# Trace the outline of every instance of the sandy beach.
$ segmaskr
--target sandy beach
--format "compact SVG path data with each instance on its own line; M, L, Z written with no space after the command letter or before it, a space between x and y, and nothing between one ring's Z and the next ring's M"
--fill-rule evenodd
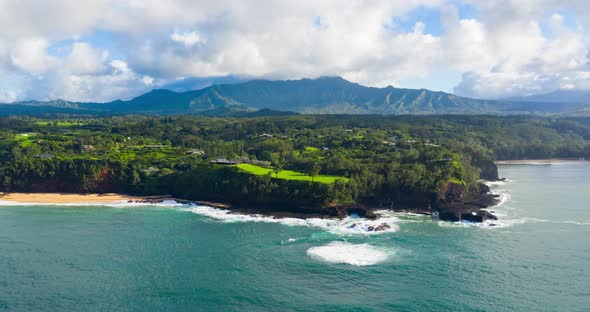
M52 204L69 203L107 203L121 201L159 201L161 200L174 199L166 196L132 196L121 194L112 193L100 194L84 194L62 193L4 193L0 192L0 201L6 201L24 203L48 203Z
M496 161L495 164L500 165L533 165L553 164L576 163L583 163L588 162L588 160L572 159L561 159L557 158L555 159L540 159L518 160L508 160Z

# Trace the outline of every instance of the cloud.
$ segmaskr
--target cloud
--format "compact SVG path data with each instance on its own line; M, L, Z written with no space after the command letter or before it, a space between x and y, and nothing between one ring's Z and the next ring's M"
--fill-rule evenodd
M552 1L474 1L479 8L483 17L479 20L460 19L451 10L447 12L445 22L449 30L445 43L449 44L444 48L449 54L450 65L465 72L462 81L454 89L457 94L474 97L497 98L548 92L562 88L582 88L587 84L583 82L589 72L588 63L589 45L582 30L566 26L563 15L546 13L561 7ZM569 4L561 2L564 6Z
M107 70L107 66L103 63L108 59L108 51L101 52L97 50L89 44L85 42L77 42L72 45L72 49L70 53L63 61L63 66L68 67L69 73L75 75L95 75L103 73Z
M0 92L0 99L44 99L58 97L70 100L101 101L131 97L150 88L166 85L185 77L237 76L288 79L329 75L340 75L357 82L375 86L396 85L408 78L418 78L428 81L434 71L452 71L464 73L455 91L461 95L492 98L549 91L558 88L583 88L589 85L590 7L585 0L470 0L458 1L442 0L376 1L338 0L292 0L265 2L254 0L235 1L175 0L164 2L153 0L104 0L36 2L5 0L0 2L0 73L13 79L13 89L8 84ZM389 27L398 20L407 20L425 8L439 12L440 19L414 20L411 29ZM443 30L435 35L428 32L429 27L436 24ZM50 53L56 44L63 46L65 53ZM465 6L477 13L464 16ZM106 34L106 38L94 39L97 33Z
M10 62L13 67L18 70L37 75L44 73L48 68L54 64L55 60L52 56L47 55L46 50L49 44L47 40L40 38L32 38L30 39L23 39L16 42L15 46L10 53Z
M200 35L195 32L196 31L180 33L176 31L170 36L170 37L173 41L181 43L186 47L190 47L198 43L203 42L203 40Z

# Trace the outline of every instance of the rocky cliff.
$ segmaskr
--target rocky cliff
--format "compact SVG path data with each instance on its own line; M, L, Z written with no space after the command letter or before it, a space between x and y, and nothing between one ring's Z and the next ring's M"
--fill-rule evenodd
M478 184L478 189L467 192L465 186L457 183L449 182L438 194L432 209L438 211L441 220L450 221L457 221L466 220L474 222L483 222L489 219L496 221L497 217L487 211L481 209L496 205L499 201L497 195L492 194L488 186L484 184Z

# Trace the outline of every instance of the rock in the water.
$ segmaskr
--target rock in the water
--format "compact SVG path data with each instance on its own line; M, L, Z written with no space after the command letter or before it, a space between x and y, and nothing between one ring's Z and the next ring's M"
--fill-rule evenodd
M380 226L375 227L375 231L383 231L391 228L391 226L390 225L386 223L383 223L379 225Z

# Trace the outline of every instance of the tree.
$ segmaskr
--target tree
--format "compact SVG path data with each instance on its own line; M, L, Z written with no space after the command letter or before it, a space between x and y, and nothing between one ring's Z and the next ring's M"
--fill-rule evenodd
M314 163L310 170L309 175L311 176L312 180L313 183L315 178L318 175L321 170L321 168L319 164L318 163Z
M276 175L277 179L278 177L278 173L284 168L285 160L283 153L273 153L272 161L274 166L274 171Z
M280 161L275 162L273 171L274 170L276 177L277 179L278 177L278 175L282 170L284 166L283 162L279 160Z

